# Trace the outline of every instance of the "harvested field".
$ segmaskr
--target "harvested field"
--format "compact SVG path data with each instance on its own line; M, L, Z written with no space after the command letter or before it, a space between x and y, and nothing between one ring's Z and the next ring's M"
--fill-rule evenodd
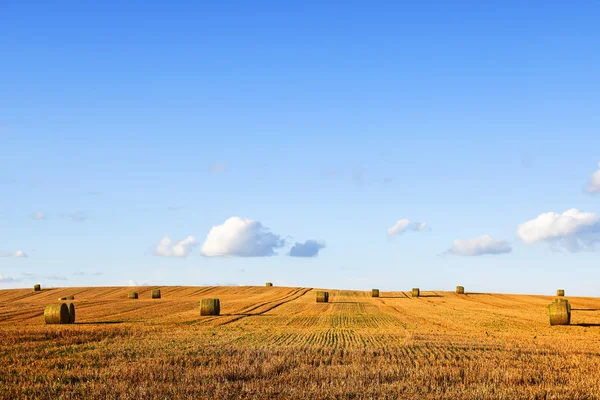
M278 287L162 287L160 301L152 300L149 287L115 287L48 289L35 293L30 289L0 290L0 398L59 398L63 399L170 398L313 398L528 399L600 398L600 299L568 297L573 310L570 326L549 326L548 306L554 299L550 296L439 292L421 291L421 297L411 298L411 292L386 292L374 298L371 292L329 290L329 303L315 303L315 289ZM77 300L77 322L72 325L44 325L44 306L72 293ZM220 298L221 316L199 317L201 298ZM131 290L139 292L139 301L127 301Z

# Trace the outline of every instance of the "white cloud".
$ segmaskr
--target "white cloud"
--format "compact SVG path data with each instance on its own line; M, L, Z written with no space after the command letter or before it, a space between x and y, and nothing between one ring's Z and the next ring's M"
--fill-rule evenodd
M19 281L16 278L9 276L1 274L0 275L0 283L17 282Z
M326 248L325 243L314 240L308 240L304 243L296 242L288 254L289 256L296 257L316 257L321 249Z
M205 256L210 257L250 257L271 256L275 254L274 250L283 246L285 243L279 235L270 232L258 221L236 217L231 217L225 221L222 225L215 226L210 230L200 252Z
M484 235L480 237L469 239L460 239L454 240L452 248L446 252L447 254L451 254L463 256L479 256L489 254L497 254L510 253L512 250L511 246L507 241L493 238L489 235Z
M387 233L389 236L400 235L408 231L413 231L418 232L423 231L427 231L431 228L424 222L412 222L407 219L402 219L397 221L394 225L387 229Z
M38 211L32 214L31 213L31 218L35 220L46 220L47 218L47 217L44 212Z
M591 177L588 185L586 189L589 193L600 193L600 162L598 171L594 172Z
M565 248L572 252L577 252L583 250L595 250L600 244L600 218L596 213L590 212L583 212L574 208L568 210L561 214L553 212L543 213L534 219L519 225L517 232L518 237L526 244L532 244L543 241L548 242L559 248Z
M154 248L154 255L168 257L184 257L188 256L192 249L196 244L196 239L192 236L188 236L186 239L173 243L170 237L164 236L160 241Z
M15 250L17 251L7 252L0 252L0 257L6 257L21 258L25 258L29 256L24 252L21 250Z

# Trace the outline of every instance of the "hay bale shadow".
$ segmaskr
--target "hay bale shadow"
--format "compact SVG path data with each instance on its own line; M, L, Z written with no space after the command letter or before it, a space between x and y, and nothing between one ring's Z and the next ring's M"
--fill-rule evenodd
M579 323L575 324L570 324L573 326L590 327L600 327L600 323Z

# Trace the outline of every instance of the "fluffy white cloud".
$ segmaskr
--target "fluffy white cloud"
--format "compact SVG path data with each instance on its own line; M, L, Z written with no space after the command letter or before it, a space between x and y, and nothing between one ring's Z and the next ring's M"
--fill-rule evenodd
M270 232L258 221L236 217L231 217L225 221L222 225L214 226L209 232L206 239L201 248L201 252L204 256L211 257L250 257L271 256L275 254L274 250L283 246L285 243L279 235Z
M15 250L17 251L7 252L0 252L0 257L8 257L21 258L25 258L29 256L24 252L21 250Z
M589 193L600 193L600 162L599 165L599 170L592 174L590 181L586 189Z
M316 257L321 249L326 248L325 243L314 240L308 240L304 243L296 242L288 254L289 256L296 257Z
M407 219L399 219L392 227L388 228L387 233L389 236L398 235L402 234L407 231L413 231L417 232L422 231L429 231L429 226L424 222L412 222Z
M173 243L172 239L166 236L159 241L159 243L155 246L153 254L157 256L170 257L184 257L188 256L192 249L197 243L195 237L189 235L186 239Z
M508 253L512 251L511 245L507 241L493 238L489 235L484 235L480 237L469 239L460 239L454 240L452 248L446 253L463 256L479 256L489 254L499 254Z
M9 276L1 274L0 275L0 283L17 282L19 281L16 278Z
M600 244L600 218L596 213L590 212L583 212L574 208L568 210L561 214L553 212L544 213L531 220L519 225L517 232L518 237L526 244L532 244L543 241L548 242L558 247L563 247L573 252L584 250L595 250Z

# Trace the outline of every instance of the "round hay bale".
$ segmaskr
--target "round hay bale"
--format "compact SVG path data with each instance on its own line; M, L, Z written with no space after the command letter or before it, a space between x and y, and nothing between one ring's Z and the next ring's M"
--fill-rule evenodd
M548 307L549 311L550 323L551 326L558 325L570 325L571 313L571 307L567 299L555 299Z
M266 285L266 287L271 287L274 285L270 282L267 282Z
M67 297L60 297L59 296L58 301L63 301L67 300Z
M456 294L463 294L465 293L464 288L463 286L457 286L456 289Z
M71 324L75 323L75 307L73 303L68 303L68 309L69 313L70 321Z
M418 288L413 288L412 291L412 297L419 297L420 295L420 289Z
M316 302L319 303L319 302L326 303L329 301L329 293L324 291L317 291L316 294Z
M34 287L34 291L41 291L41 285L39 284L35 284Z
M161 293L160 289L153 289L152 292L152 299L160 299L161 297Z
M129 299L138 299L138 292L130 292L128 296Z
M372 289L372 297L379 297L379 289Z
M215 298L206 298L201 300L200 313L201 316L220 315L220 300Z
M556 296L558 296L560 297L565 296L565 292L564 289L559 289L558 291L557 289Z
M46 324L66 324L70 323L71 318L69 312L69 308L66 303L59 303L47 305L44 311L44 318Z
M69 295L71 296L68 296L67 295L66 300L72 300L76 299L74 297L74 295Z

